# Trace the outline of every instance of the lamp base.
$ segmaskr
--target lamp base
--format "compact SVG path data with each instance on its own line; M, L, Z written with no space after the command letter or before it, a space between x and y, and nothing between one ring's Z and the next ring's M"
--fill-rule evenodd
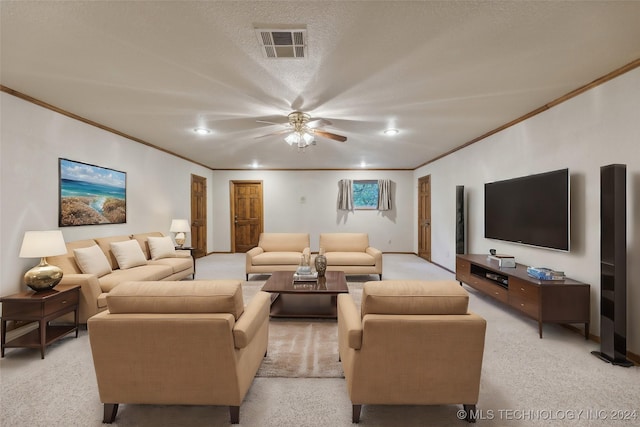
M175 237L175 241L177 245L177 246L182 247L184 244L186 240L186 236L185 233L181 232L178 232Z
M24 276L24 282L28 287L37 292L45 291L54 288L61 280L63 276L63 271L58 267L54 265L49 265L44 258L42 258L40 264L26 272Z

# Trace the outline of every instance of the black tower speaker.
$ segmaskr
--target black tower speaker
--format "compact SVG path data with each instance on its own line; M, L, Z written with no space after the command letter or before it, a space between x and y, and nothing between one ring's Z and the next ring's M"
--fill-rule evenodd
M458 185L456 189L456 254L466 254L465 235L465 217L464 194L464 186Z
M600 328L601 350L592 352L595 356L615 365L630 366L634 364L626 359L626 283L627 277L626 254L626 165L614 164L601 167L601 306Z

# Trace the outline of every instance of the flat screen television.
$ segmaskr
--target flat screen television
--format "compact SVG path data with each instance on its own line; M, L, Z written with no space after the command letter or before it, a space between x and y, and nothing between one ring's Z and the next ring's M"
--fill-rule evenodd
M570 197L569 174L568 168L554 171L494 182L486 183L484 191L485 203L485 238L494 239L565 251L569 251L570 241Z

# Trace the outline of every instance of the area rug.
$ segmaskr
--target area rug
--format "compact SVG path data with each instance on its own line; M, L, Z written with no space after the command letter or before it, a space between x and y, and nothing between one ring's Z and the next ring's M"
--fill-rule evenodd
M267 353L257 373L256 377L311 378L340 378L344 376L338 353L337 321L329 319L295 319L271 318L269 326L269 341ZM260 290L264 282L249 281L243 284L243 293L245 304ZM348 283L349 290L356 303L360 302L362 290L362 283Z

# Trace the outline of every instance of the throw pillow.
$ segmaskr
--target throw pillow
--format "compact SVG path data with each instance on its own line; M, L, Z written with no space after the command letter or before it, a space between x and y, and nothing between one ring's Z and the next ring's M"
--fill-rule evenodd
M111 267L103 251L96 245L83 248L74 249L74 253L75 259L81 271L85 274L94 274L99 277L101 277L112 272Z
M175 247L172 240L170 236L160 237L154 237L150 236L148 239L148 243L151 255L151 259L155 260L163 258L176 257Z
M145 256L137 240L128 240L130 241L112 242L110 244L111 250L118 264L119 268L123 270L126 269L142 265L146 265L147 261Z

